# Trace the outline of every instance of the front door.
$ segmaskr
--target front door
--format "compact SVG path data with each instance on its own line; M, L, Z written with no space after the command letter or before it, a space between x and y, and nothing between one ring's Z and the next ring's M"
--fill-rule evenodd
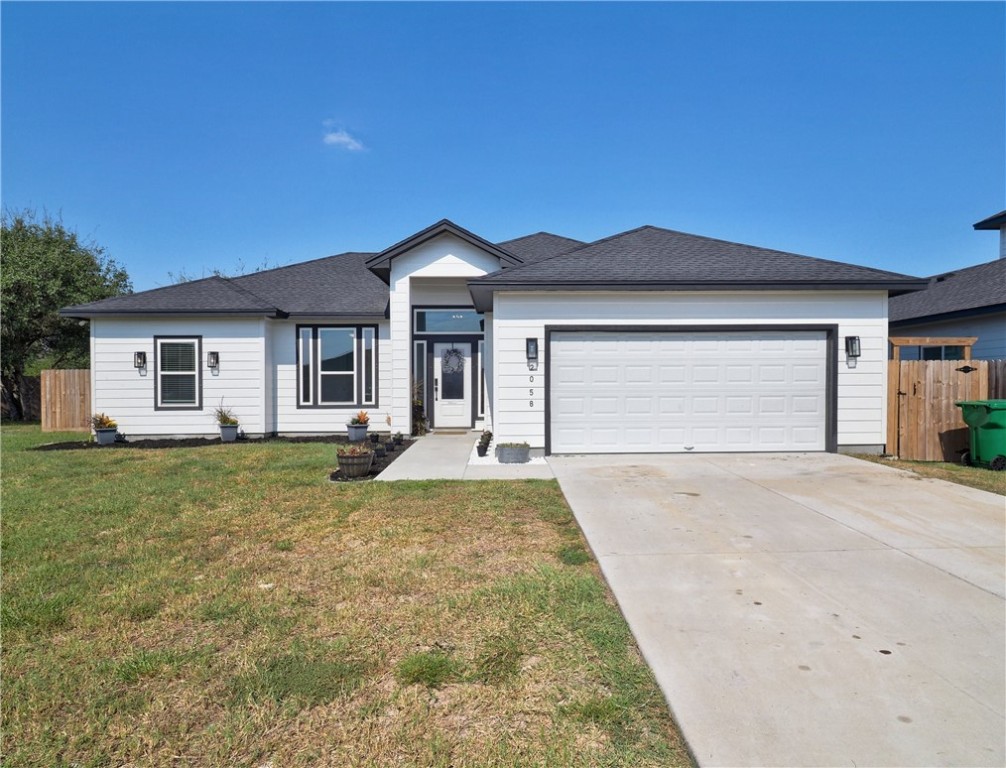
M437 428L461 427L468 428L472 426L471 389L471 351L469 343L434 343L433 348L433 426Z

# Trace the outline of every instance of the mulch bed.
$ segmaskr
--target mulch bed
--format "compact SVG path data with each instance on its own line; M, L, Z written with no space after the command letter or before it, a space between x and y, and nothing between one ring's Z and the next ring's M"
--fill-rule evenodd
M144 439L116 442L108 446L99 446L95 441L89 440L72 441L46 444L32 449L38 451L133 449L150 449L195 448L221 445L219 438L185 438L175 439L165 438L163 439ZM375 455L370 471L367 476L350 478L342 476L338 469L330 475L330 480L337 482L350 482L371 480L400 456L415 440L406 438L395 450L381 457ZM325 443L335 445L348 445L345 436L335 435L321 435L317 436L302 436L255 438L242 438L234 444L239 445L243 443L254 444L269 442L302 443Z

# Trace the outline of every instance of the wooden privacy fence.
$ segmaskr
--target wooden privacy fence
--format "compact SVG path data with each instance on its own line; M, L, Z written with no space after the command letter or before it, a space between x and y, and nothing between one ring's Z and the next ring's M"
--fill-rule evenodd
M91 404L90 369L69 369L67 370L44 370L41 374L41 427L43 432L56 431L90 431Z
M963 451L969 447L969 433L956 402L966 400L998 399L1006 397L1006 361L963 360L957 361L893 361L889 362L887 452L906 460L933 461L957 461Z

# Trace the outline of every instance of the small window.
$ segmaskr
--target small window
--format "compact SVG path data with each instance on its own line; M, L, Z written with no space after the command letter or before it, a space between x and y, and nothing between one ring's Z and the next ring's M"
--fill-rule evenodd
M355 407L362 405L375 405L377 401L377 349L376 328L372 326L304 326L297 328L298 367L298 405L305 406Z
M421 309L415 310L414 333L435 334L484 333L484 316L471 309L459 309Z
M197 337L187 338L155 337L157 381L156 407L166 409L201 409L201 378L200 373L201 339Z

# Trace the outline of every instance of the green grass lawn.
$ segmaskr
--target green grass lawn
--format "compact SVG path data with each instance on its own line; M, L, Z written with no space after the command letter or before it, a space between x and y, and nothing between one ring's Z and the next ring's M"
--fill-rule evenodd
M332 445L273 442L162 450L32 451L42 442L79 439L79 435L42 435L36 427L4 426L2 437L2 724L4 765L299 765L588 766L691 765L662 697L608 593L555 482L428 482L332 484L326 479L336 464Z
M921 476L944 480L1006 496L1006 472L998 472L982 467L965 466L958 463L938 462L906 461L865 454L856 454L858 458L913 472Z

